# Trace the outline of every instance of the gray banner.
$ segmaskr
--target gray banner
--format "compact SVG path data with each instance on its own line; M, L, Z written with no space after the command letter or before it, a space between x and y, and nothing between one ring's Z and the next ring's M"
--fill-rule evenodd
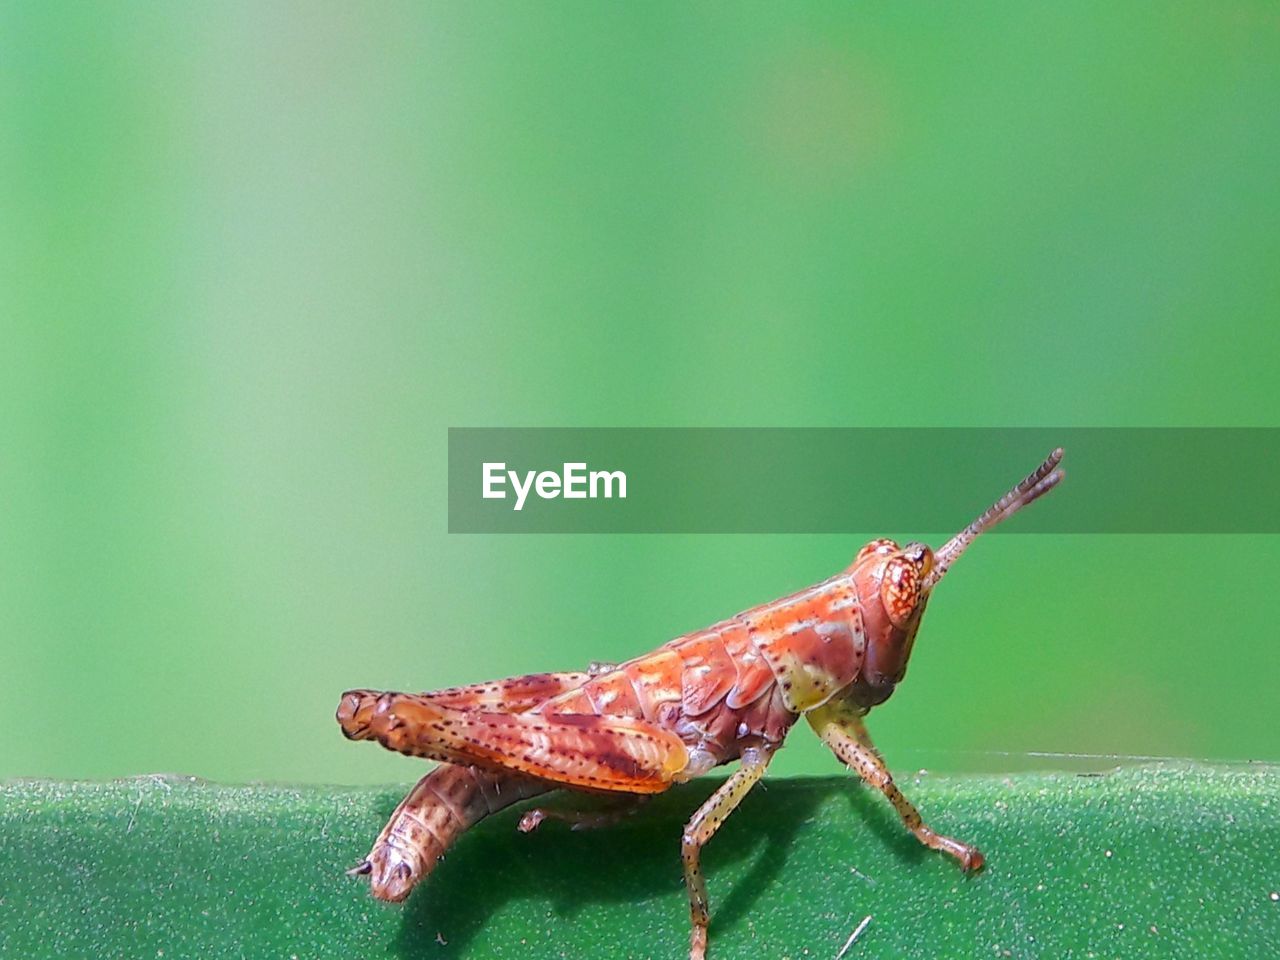
M960 528L1061 445L1067 478L1057 491L998 530L1011 533L1280 533L1280 428L996 428L693 429L453 428L449 432L449 532L462 533L776 533L947 534Z

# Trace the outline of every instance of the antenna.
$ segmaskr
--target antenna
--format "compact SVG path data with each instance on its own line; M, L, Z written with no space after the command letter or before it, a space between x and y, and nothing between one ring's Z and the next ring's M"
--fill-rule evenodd
M1055 487L1066 474L1057 467L1063 456L1063 449L1058 447L1038 467L964 529L935 552L933 568L925 580L924 589L931 589L942 577L951 565L980 534L988 530Z

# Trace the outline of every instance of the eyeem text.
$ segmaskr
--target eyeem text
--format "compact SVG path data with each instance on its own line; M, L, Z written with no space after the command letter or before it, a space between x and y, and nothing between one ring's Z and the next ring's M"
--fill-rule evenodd
M564 462L560 472L549 470L520 472L508 469L505 462L486 462L482 464L483 470L482 495L484 499L506 499L508 483L514 492L514 511L521 511L530 493L535 493L541 499L570 499L626 499L626 474L621 470L588 471L586 462Z

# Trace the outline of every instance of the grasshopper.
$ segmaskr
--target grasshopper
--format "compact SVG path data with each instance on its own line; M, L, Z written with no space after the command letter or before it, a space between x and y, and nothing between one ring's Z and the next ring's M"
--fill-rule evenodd
M350 873L368 875L375 898L402 901L465 829L508 805L560 788L611 795L627 800L615 811L588 813L538 807L524 814L518 829L530 831L548 817L569 821L576 828L604 825L646 798L736 759L741 764L693 815L682 832L681 853L691 915L690 960L705 960L709 911L700 851L759 779L800 714L839 759L888 799L908 830L924 845L954 857L965 872L980 870L985 859L977 847L934 831L898 788L863 724L868 711L888 698L902 679L930 592L974 539L1057 485L1062 449L1056 449L1040 466L936 552L921 543L876 539L863 546L848 568L823 582L681 637L623 664L593 664L587 672L538 674L419 694L355 690L343 694L336 717L349 740L374 740L402 754L441 761L401 802L365 859Z

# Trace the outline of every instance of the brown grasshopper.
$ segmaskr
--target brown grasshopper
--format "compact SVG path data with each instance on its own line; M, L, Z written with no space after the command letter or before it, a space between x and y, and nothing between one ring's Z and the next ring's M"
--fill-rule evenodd
M374 896L395 902L404 899L465 829L507 805L561 788L644 799L737 758L741 764L694 814L683 832L681 850L692 918L690 960L705 958L709 914L705 881L699 863L701 849L763 774L789 729L802 713L836 756L888 799L908 829L926 846L955 857L964 871L977 871L985 859L976 847L933 831L899 789L868 735L862 716L889 697L902 680L929 593L975 538L1054 487L1063 478L1058 448L1039 467L935 553L925 544L874 540L863 547L847 569L814 586L683 636L621 665L595 665L587 672L539 674L420 694L354 690L343 694L336 716L348 739L371 739L403 754L441 761L400 804L367 856L351 873L369 875ZM601 825L617 817L537 808L524 814L519 828L527 833L548 817L568 820L578 827Z

